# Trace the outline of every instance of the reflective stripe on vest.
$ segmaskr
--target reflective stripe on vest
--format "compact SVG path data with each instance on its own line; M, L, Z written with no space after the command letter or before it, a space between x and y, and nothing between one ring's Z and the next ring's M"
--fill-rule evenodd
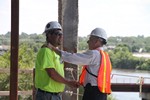
M111 93L111 78L110 77L112 68L111 63L109 57L107 53L101 50L100 49L101 58L100 65L99 69L98 74L97 82L99 90L103 93L109 93L107 94ZM79 79L80 84L83 85L85 77L85 76L87 72L85 68L87 66L83 66L82 72Z
M79 82L82 86L83 85L86 73L86 69L84 68L87 66L83 66L82 71L79 78Z

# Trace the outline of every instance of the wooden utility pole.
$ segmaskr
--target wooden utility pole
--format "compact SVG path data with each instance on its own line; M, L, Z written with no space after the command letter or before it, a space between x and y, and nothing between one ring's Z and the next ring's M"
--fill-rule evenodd
M19 36L19 0L11 0L11 62L10 66L11 64L10 69L10 100L18 100L18 52Z
M77 52L77 45L78 29L78 0L59 0L59 21L61 24L63 28L63 49L66 51L73 52ZM69 70L71 71L65 70L65 76L66 78L71 80L75 79L76 81L78 78L77 72L78 73L77 69L77 65L70 64L66 63L65 65L65 69L71 68L73 68ZM71 87L66 86L65 92L64 92L63 96L63 100L78 100L78 94L77 96L78 92L77 89L69 88ZM70 70L74 69L73 70L73 71Z

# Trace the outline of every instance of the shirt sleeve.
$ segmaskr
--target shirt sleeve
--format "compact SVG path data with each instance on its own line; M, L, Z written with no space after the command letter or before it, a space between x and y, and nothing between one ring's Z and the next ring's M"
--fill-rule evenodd
M91 65L97 63L95 60L95 58L96 60L99 55L99 52L96 50L88 50L88 51L81 53L71 53L63 51L61 51L61 55L63 60L66 62L79 65Z
M50 52L50 50L46 48L42 48L42 51L39 53L38 57L38 61L39 67L40 65L43 69L48 68L55 68L53 59L55 58L53 58L54 56L52 52L51 50Z

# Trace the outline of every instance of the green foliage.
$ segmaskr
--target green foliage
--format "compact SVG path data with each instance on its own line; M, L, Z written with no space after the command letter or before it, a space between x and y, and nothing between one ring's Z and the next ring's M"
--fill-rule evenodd
M118 68L131 69L135 69L139 66L140 62L140 59L131 55L133 54L130 52L129 51L128 47L125 45L118 45L113 51L109 51L110 58L112 63L112 65L114 68Z
M8 86L9 81L9 77L10 79L9 74L5 73L4 74L0 74L0 90L8 90L9 88L9 84Z
M80 51L88 49L88 45L87 44L88 38L86 37L78 37L78 42L79 40L78 45L79 52Z
M23 31L19 37L19 39L25 39L29 38L28 34L24 32Z
M3 68L8 68L10 65L10 51L8 51L1 56L0 57L0 65L1 63L0 67Z
M20 43L19 52L19 58L18 56L19 66L21 68L33 68L34 64L35 58L34 46L30 45L26 43L22 43L21 45ZM3 68L9 68L10 64L10 51L8 51L5 53L1 56L0 55L0 60L1 66L0 67Z
M150 46L146 46L146 48L145 46L146 52L150 52Z
M11 32L7 32L5 35L6 38L10 38L11 34Z
M144 59L142 64L138 67L138 69L143 70L149 70L150 72L150 59Z
M27 43L21 43L19 46L19 52L18 61L19 69L33 69L34 65L36 52L34 52L34 45ZM24 73L26 72L19 74L18 77L18 89L21 90L25 91L26 90L32 90L33 82L33 77L32 73ZM0 90L6 91L5 90L9 91L9 74L3 73L4 74L0 74ZM10 51L9 51L5 53L1 56L0 57L1 68L7 68L7 70L10 66ZM24 96L26 97L19 96L19 100L31 100L32 96L31 95L29 96ZM1 97L0 100L9 100L8 97Z
M117 46L113 51L109 51L110 58L112 63L113 68L118 68L129 69L133 69L146 70L150 70L150 59L149 59L134 57L131 52L130 53L127 47Z
M84 89L83 87L79 87L79 92L80 96L79 94L79 100L82 100Z
M33 68L35 60L35 56L32 45L26 44L27 43L23 43L20 45L19 51L19 55L18 59L19 61L19 67L22 68Z
M107 46L116 46L120 44L126 44L128 47L130 52L138 52L140 51L138 50L142 48L142 52L150 52L150 37L145 37L142 35L140 36L139 34L136 38L135 36L129 37L123 37L119 36L113 37L109 37L108 40ZM24 32L23 31L19 37L19 42L21 43L25 42L28 43L26 42L31 43L36 43L36 44L45 42L45 35L41 34L35 34L37 33L29 34L28 36L28 34ZM80 52L80 50L84 50L88 49L88 45L87 44L88 37L78 37L78 48ZM10 45L10 34L12 33L8 32L4 35L0 35L0 44L6 45Z

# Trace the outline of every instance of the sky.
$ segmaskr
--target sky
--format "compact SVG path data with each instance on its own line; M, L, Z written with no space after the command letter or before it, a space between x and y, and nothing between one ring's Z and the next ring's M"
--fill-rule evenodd
M106 32L108 36L135 36L139 35L150 36L150 0L78 0L79 4L79 21L78 36L85 36L89 35L92 30L97 27L99 27L103 28ZM20 0L19 25L19 33L24 32L28 34L37 33L37 34L41 34L44 30L46 24L50 21L57 21L58 19L58 0ZM0 34L6 34L7 32L11 30L11 0L0 0Z

